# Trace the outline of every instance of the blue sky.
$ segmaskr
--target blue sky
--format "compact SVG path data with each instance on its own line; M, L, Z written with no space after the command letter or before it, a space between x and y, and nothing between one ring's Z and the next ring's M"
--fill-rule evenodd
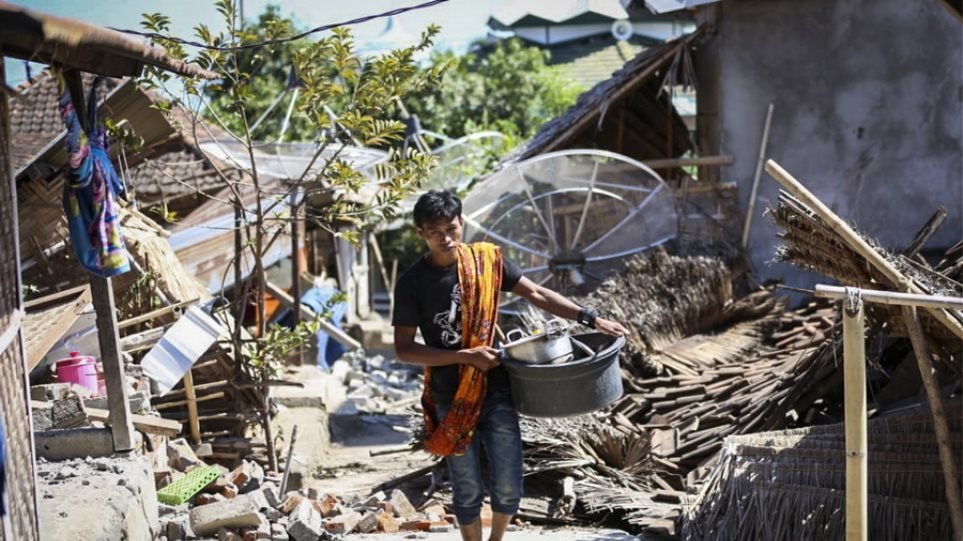
M194 38L192 28L199 23L205 23L213 29L222 28L221 17L215 9L213 0L96 0L92 1L68 0L12 0L12 3L45 13L73 18L104 26L140 30L141 14L145 12L161 12L171 17L173 34L186 38ZM464 51L473 39L485 36L487 29L486 23L493 9L503 4L505 0L450 0L445 3L403 14L397 17L403 28L415 38L430 22L443 26L437 45L442 48ZM290 16L303 28L309 28L423 3L424 0L368 0L351 2L342 0L243 0L245 18L253 19L269 4L279 4L282 14ZM359 46L381 33L386 25L386 19L379 19L353 27ZM27 78L22 61L8 59L6 63L7 85L16 86Z

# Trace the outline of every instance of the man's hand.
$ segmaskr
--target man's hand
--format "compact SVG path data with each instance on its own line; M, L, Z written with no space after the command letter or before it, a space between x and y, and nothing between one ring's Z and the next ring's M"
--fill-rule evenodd
M624 326L617 322L601 318L597 318L595 324L595 329L601 333L613 336L628 336L629 332Z
M487 346L478 346L473 348L463 349L458 352L462 364L468 364L484 372L500 364L499 353L497 349Z

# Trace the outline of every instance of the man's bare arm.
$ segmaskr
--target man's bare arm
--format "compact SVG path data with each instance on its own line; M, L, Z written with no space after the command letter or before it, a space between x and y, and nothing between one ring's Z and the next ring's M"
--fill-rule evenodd
M431 347L415 342L417 327L394 326L394 345L397 356L403 362L430 367L448 366L458 364L469 364L482 371L486 371L499 365L498 350L485 346L459 350L452 350Z
M540 285L523 276L513 288L512 292L523 297L537 307L559 317L571 320L577 320L581 307L566 297L555 291ZM620 335L628 335L628 331L620 323L602 318L596 318L595 329L603 333L615 336Z

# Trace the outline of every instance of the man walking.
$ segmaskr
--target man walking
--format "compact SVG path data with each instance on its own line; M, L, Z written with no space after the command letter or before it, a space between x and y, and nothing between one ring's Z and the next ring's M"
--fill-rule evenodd
M453 506L464 541L481 541L482 535L480 512L484 497L479 449L484 448L489 463L492 518L490 541L500 541L513 515L517 512L522 493L522 444L517 414L513 406L507 372L500 365L497 349L492 348L500 293L509 291L521 296L537 307L611 335L628 334L621 324L601 318L565 297L522 276L520 269L502 256L500 248L490 243L461 244L463 225L461 202L452 191L432 191L422 194L414 208L414 220L418 235L427 243L429 252L403 273L396 286L393 320L395 350L400 360L425 367L425 387L422 399L427 434L425 446L430 453L446 457L453 489ZM415 343L415 334L420 328L425 345Z

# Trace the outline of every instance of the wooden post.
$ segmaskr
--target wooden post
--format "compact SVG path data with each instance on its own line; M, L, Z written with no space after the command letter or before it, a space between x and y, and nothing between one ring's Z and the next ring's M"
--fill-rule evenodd
M939 387L930 358L930 350L918 319L916 306L904 306L902 310L907 329L916 354L921 376L933 416L933 421L939 452L944 474L945 490L956 541L963 541L963 497L961 497L960 473L956 463L955 452L948 423L942 401Z
M866 259L868 263L892 282L895 287L910 293L920 294L925 293L884 258L842 220L777 163L771 159L766 162L766 171L786 189L812 210L852 249ZM942 309L928 308L928 312L959 338L963 340L963 324Z
M858 296L843 301L844 367L844 415L846 462L846 506L845 511L846 541L864 541L868 540L867 427L864 321L863 301Z
M118 329L112 284L111 279L91 274L89 279L95 312L101 358L103 364L110 417L110 422L115 452L121 453L131 451L134 447L134 430L128 398L126 376L121 357Z
M197 402L193 380L192 372L189 368L183 378L191 437L192 441L195 445L200 444L200 431L197 407Z
M747 249L748 240L752 219L757 198L757 193L768 144L771 122L774 108L774 104L770 103L768 109L760 146L758 158L754 176L742 233L741 246L743 251Z

